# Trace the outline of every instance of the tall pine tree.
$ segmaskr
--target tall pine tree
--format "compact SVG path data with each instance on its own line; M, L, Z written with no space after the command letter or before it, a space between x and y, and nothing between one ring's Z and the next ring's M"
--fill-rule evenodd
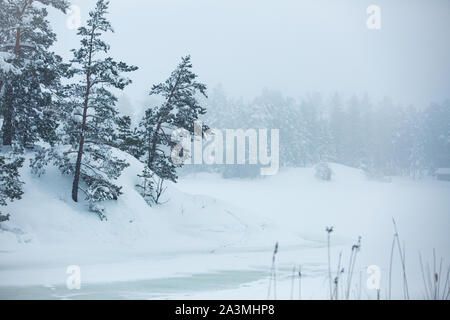
M71 133L79 137L75 140L78 147L74 170L74 178L72 190L72 199L77 202L81 179L88 185L87 196L89 200L98 201L109 199L116 199L120 194L120 187L113 184L110 180L118 177L127 164L113 155L108 145L113 136L118 116L115 106L117 99L107 88L111 87L123 90L132 81L119 75L123 72L135 71L138 67L130 66L122 62L116 62L110 57L105 57L102 53L106 55L111 47L101 39L102 34L109 31L113 32L112 26L106 18L109 1L98 0L94 11L90 12L86 27L81 27L77 34L82 37L81 46L78 50L73 50L74 56L71 74L81 76L83 80L72 87L73 95L77 101L73 121L68 125L72 128ZM77 117L81 117L81 124L77 121Z
M176 69L165 82L153 86L150 95L158 95L163 97L164 101L162 105L147 110L143 119L140 125L142 130L146 148L146 163L148 168L162 179L176 182L177 178L176 169L183 164L174 163L171 156L176 143L171 138L172 130L183 129L194 135L194 123L202 115L206 114L206 109L200 105L197 95L200 94L206 97L206 86L196 80L197 76L192 70L192 66L190 56L185 56ZM206 125L203 125L203 132L209 129Z
M72 51L74 55L68 72L69 76L74 77L75 82L67 87L65 94L67 98L61 115L63 124L58 134L60 140L58 146L41 152L36 158L32 164L35 173L42 174L43 168L48 162L52 162L59 167L63 174L73 175L72 198L77 203L79 199L79 189L84 193L91 209L104 218L95 203L106 200L116 200L121 193L121 187L113 183L128 165L125 160L119 158L112 147L117 128L120 124L120 118L115 106L117 99L108 88L123 89L132 82L128 78L121 76L121 73L135 71L137 67L129 66L123 62L117 62L107 55L111 47L100 38L107 31L113 32L112 26L106 18L109 2L100 0L96 4L95 10L90 12L86 27L79 27L78 34L81 38L81 48Z
M48 142L54 142L55 118L55 103L51 93L58 87L61 74L61 58L49 50L56 38L49 25L47 7L50 6L65 12L68 6L68 2L64 0L1 0L0 38L1 44L0 71L0 109L3 117L2 138L4 146L13 146L20 151L41 139Z

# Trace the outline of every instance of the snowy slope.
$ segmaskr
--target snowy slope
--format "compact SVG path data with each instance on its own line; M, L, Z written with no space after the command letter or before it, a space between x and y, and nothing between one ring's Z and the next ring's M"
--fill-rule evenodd
M103 222L93 213L88 211L87 203L74 203L70 198L71 182L70 177L62 176L56 167L48 168L47 173L41 177L34 176L27 167L21 170L22 179L25 183L23 199L8 206L7 211L11 213L11 220L3 224L0 233L0 266L7 271L0 274L0 286L5 285L40 283L39 275L33 276L32 270L25 279L22 275L12 276L7 272L9 268L18 264L25 269L32 269L38 266L49 268L71 264L79 264L116 263L124 259L133 260L140 256L197 252L214 252L229 248L237 248L242 249L248 247L271 246L281 238L293 243L302 243L301 239L293 235L283 234L270 220L261 218L251 212L207 196L188 195L179 191L174 183L169 183L167 192L164 196L167 203L157 207L150 207L135 189L138 179L137 174L142 172L142 164L128 154L120 153L131 164L124 172L117 183L122 186L123 195L116 201L102 203L108 220Z

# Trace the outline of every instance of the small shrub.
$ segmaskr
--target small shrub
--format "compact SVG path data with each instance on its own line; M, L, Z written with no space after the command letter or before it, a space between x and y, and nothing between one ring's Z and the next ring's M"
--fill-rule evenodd
M105 208L102 206L93 202L92 201L89 205L89 210L94 213L97 214L101 221L106 221L108 220L105 214Z
M10 216L9 214L5 215L0 212L0 223L3 222L9 221Z
M321 163L319 163L315 168L315 177L321 180L326 181L331 181L333 173L331 169L328 165L327 163L323 162Z

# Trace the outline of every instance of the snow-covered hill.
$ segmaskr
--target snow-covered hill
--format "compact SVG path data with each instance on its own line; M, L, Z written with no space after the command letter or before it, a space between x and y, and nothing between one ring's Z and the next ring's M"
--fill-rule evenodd
M108 221L101 221L96 214L89 211L87 202L73 203L70 194L72 179L63 175L54 167L49 167L46 173L40 177L34 176L26 165L21 171L21 178L25 182L23 199L13 203L6 208L11 214L10 221L3 223L0 232L0 263L3 268L20 263L23 268L33 268L37 265L49 266L71 262L75 264L120 261L126 254L129 260L141 255L153 255L174 253L211 252L234 247L240 249L264 245L271 246L281 237L291 242L303 242L300 238L288 234L283 235L273 222L262 218L252 212L208 196L190 195L179 191L174 183L167 183L168 188L164 196L165 204L151 208L136 190L135 186L138 182L137 174L142 172L143 166L139 161L125 153L120 153L130 165L116 182L123 187L123 194L118 200L103 203ZM28 283L20 276L14 278L0 274L0 285ZM33 283L42 281L38 277Z

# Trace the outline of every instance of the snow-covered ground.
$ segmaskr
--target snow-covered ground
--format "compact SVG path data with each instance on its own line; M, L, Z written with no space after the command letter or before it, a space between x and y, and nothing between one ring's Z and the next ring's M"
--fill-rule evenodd
M0 234L0 299L23 298L76 299L104 298L171 299L263 299L267 298L273 247L278 240L280 247L276 261L277 279L276 288L277 298L299 298L298 277L292 278L294 266L302 266L302 298L326 299L328 295L326 226L334 226L335 230L331 235L331 258L333 273L337 267L339 253L342 252L343 266L347 267L352 245L362 236L362 248L357 257L351 298L375 298L375 292L366 287L368 265L377 265L381 271L381 297L386 298L389 260L393 233L392 218L396 218L401 240L406 246L407 273L410 292L413 297L422 298L424 292L418 256L419 250L430 263L433 247L445 260L445 269L449 262L450 183L429 180L419 181L397 178L388 183L368 180L360 171L337 165L332 166L335 173L333 181L328 183L316 180L313 169L284 169L276 176L253 180L225 180L213 174L198 174L181 178L179 185L170 185L166 196L167 204L151 209L135 190L136 175L143 168L135 159L128 157L131 166L126 169L119 182L123 187L124 194L118 201L105 204L108 221L102 222L93 214L88 212L85 203L75 204L70 200L70 179L62 176L53 168L40 178L31 175L26 167L22 173L25 184L25 197L21 200L7 207L13 219L3 225ZM78 265L81 269L81 290L67 290L66 283L68 265ZM400 264L397 254L394 259L393 297L402 298Z
M313 267L312 273L323 271L319 279L309 288L304 290L304 297L325 298L328 287L327 271L321 268L327 269L326 226L334 226L334 231L331 235L332 253L331 262L333 270L337 269L338 258L341 251L343 266L347 270L352 244L356 243L359 236L362 236L362 247L357 257L357 271L354 276L352 294L353 298L375 298L375 290L367 290L367 267L374 265L381 269L381 297L387 298L390 256L394 230L392 220L396 220L401 242L405 247L407 276L410 295L416 298L423 298L425 293L419 259L420 251L426 268L427 263L433 268L433 248L436 253L436 268L439 269L439 259L443 257L442 276L446 275L450 261L450 237L449 233L450 221L450 183L428 179L417 181L405 178L392 178L390 182L369 181L361 171L336 164L332 166L334 173L333 182L323 182L314 178L314 169L286 169L276 176L260 180L224 180L211 175L201 174L183 179L179 186L184 192L194 194L206 194L230 203L240 204L244 209L257 213L261 217L275 221L283 232L289 232L317 244L319 249L298 249L293 256L283 251L283 243L280 242L281 249L278 257L281 261L285 258L286 275L292 269L293 265L321 263L320 267ZM401 267L397 250L395 251L392 278L392 297L403 298ZM285 281L284 288L285 297L291 290L291 281ZM267 291L267 282L262 281L262 289ZM308 277L308 268L304 275Z

